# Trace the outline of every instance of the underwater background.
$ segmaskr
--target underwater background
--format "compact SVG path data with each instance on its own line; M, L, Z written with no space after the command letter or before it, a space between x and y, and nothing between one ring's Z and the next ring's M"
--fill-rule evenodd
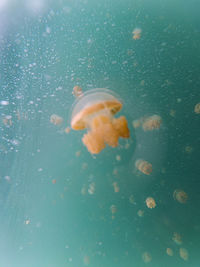
M100 267L169 267L200 267L200 163L200 115L194 108L200 101L200 32L199 1L133 0L67 0L49 1L41 0L13 1L5 0L0 2L0 267L79 267L83 266ZM118 148L107 147L97 155L91 155L81 141L84 131L69 130L72 109L75 99L71 91L76 84L82 88L83 93L94 88L107 88L118 94L123 102L123 107L119 114L127 118L131 135L128 140L120 139ZM159 129L145 132L142 127L134 128L133 121L157 114L163 119ZM134 162L139 159L143 159L152 164L152 173L148 176L137 169ZM53 125L49 119L53 113L63 118L62 125ZM150 196L157 202L155 208L148 208L145 201ZM186 199L178 202L175 192L185 192ZM133 31L136 27L142 31L138 39L133 39Z

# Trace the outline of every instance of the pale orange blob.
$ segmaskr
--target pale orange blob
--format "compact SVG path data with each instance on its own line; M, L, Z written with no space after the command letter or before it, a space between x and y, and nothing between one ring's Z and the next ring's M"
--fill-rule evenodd
M185 204L187 202L188 198L188 197L187 193L180 189L176 189L173 194L173 198L176 200L180 203Z
M152 259L151 254L149 252L145 252L142 254L142 258L145 263L147 263L151 261Z
M144 131L151 131L157 129L159 129L161 125L162 121L161 117L157 115L154 115L149 117L145 119L144 120L143 124L142 126Z
M76 98L78 98L82 96L83 95L82 88L78 86L74 86L72 93Z
M50 122L55 125L58 125L62 124L63 120L63 118L55 114L52 114L50 118Z
M152 197L148 197L146 200L146 203L147 207L151 209L156 207L156 203L154 199Z
M200 103L197 103L194 108L194 112L197 114L200 114Z
M152 164L142 159L138 159L135 163L136 168L143 173L147 175L150 175L152 171Z
M135 28L132 33L133 35L132 39L133 38L135 40L140 39L142 30L139 28Z
M187 249L183 248L180 248L179 250L179 254L181 258L185 261L187 261L189 257L189 255Z
M173 235L172 239L177 245L181 245L182 243L182 239L180 234L176 232L174 232Z
M167 248L166 251L167 255L172 256L173 256L173 250L171 248Z
M101 150L105 148L106 144L112 147L118 146L118 138L129 138L129 133L128 124L126 118L123 116L115 119L113 115L117 113L122 107L122 103L115 97L111 91L104 89L94 89L83 95L75 104L72 114L71 121L71 125L72 129L77 130L81 130L87 128L88 132L83 136L82 140L83 144L87 147L88 151L93 154L98 154Z
M65 129L65 133L67 133L67 135L70 131L70 127L66 127Z

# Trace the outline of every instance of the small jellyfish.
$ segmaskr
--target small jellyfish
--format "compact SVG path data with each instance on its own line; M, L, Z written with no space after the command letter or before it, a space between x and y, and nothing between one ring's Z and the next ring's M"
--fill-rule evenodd
M71 119L71 125L72 129L77 130L81 130L86 128L89 131L83 136L82 141L83 143L91 154L97 154L101 152L101 150L105 148L106 144L112 147L118 146L118 138L129 138L129 133L128 124L126 118L123 116L116 118L114 116L122 107L122 103L115 97L111 91L104 89L94 89L89 91L77 100L73 109Z
M145 119L144 118L143 124L142 126L144 131L151 131L157 129L159 129L161 125L162 121L161 117L158 115L155 115L148 117Z
M89 184L88 193L92 195L93 194L95 193L95 183L93 182Z
M152 164L142 159L138 159L135 163L136 168L143 173L147 175L150 175L152 171Z
M167 255L172 256L173 256L173 250L171 248L167 248L166 251Z
M174 232L173 235L172 239L177 245L181 245L182 243L182 239L180 234L176 232Z
M144 213L144 211L142 210L138 210L137 214L139 217L143 217Z
M145 263L149 263L152 259L151 254L149 252L145 252L142 254L142 258Z
M179 254L181 258L185 261L187 261L189 257L189 255L187 249L183 248L180 248L179 250Z
M156 203L154 199L152 197L148 197L146 200L146 203L147 207L151 209L156 207Z
M83 94L82 88L78 86L74 86L72 93L76 98L78 98L82 96Z
M194 108L194 112L197 114L200 114L200 103L197 103Z
M115 213L117 212L117 208L116 205L111 205L110 208L112 216L112 219L116 218L115 217Z
M185 204L187 202L188 198L188 197L187 193L180 189L176 189L173 193L173 198L179 202L180 203Z
M120 191L120 188L117 182L113 182L113 184L114 192L117 193Z
M58 125L62 124L63 120L63 118L55 114L52 114L50 118L50 122L55 125Z
M132 122L132 124L135 129L140 127L141 125L141 120L139 119L135 120Z
M132 33L133 35L132 39L133 38L135 40L140 39L142 30L139 28L135 28Z

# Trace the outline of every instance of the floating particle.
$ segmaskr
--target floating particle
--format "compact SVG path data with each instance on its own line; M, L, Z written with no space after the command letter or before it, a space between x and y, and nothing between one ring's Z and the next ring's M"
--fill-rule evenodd
M117 193L120 191L120 187L119 187L117 182L113 182L113 184L114 192Z
M136 159L135 165L138 170L147 175L150 175L152 171L152 164L147 161L146 161L142 159L138 159L137 161Z
M166 251L167 255L172 256L173 256L173 250L171 248L167 248Z
M148 117L144 119L142 126L144 131L151 131L157 129L159 129L161 125L162 121L161 117L157 115L153 115L153 116Z
M146 203L147 207L151 209L156 207L156 203L154 199L152 197L148 197L146 200Z
M187 249L183 248L180 248L179 250L179 254L181 258L185 261L187 261L189 257L189 255Z
M139 28L135 28L132 33L133 35L132 39L133 38L135 40L140 39L142 30Z
M62 124L63 120L63 118L55 114L52 114L50 118L50 122L55 125L58 125Z
M142 258L145 263L149 263L152 259L151 254L149 252L145 252L142 254Z
M83 95L76 104L73 109L71 119L71 125L72 129L77 130L81 130L87 128L88 132L83 136L82 141L83 143L91 154L98 154L101 150L105 148L106 144L112 147L118 146L118 138L129 138L129 133L128 124L126 118L123 116L116 118L112 116L122 109L122 103L118 99L113 93L112 91L104 89L94 89Z
M197 114L200 114L200 103L197 103L194 108L194 112Z
M174 232L173 235L172 239L177 245L181 245L182 243L182 239L180 234L176 232Z
M187 193L180 189L176 189L173 194L173 198L176 200L180 203L185 204L187 202L188 198L188 197Z

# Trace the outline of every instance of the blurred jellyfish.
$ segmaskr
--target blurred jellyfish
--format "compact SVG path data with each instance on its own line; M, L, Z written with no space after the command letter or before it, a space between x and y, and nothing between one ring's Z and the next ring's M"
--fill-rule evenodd
M131 204L135 204L135 200L133 195L130 195L129 197L129 201Z
M50 122L55 125L58 125L62 124L63 120L63 118L55 114L52 114L50 118Z
M177 245L181 245L182 243L182 239L180 234L176 232L174 232L173 235L172 239Z
M113 184L114 192L117 193L120 191L120 188L117 182L113 182Z
M143 124L142 126L144 131L151 131L155 129L159 129L162 122L162 121L161 117L157 115L152 115L154 116L146 117L148 118L144 119Z
M116 205L111 205L110 208L112 215L112 219L116 218L115 217L115 213L117 212L117 208Z
M181 258L185 261L187 261L189 257L189 255L187 249L183 248L180 248L179 250L179 254Z
M85 265L89 265L90 263L90 259L88 255L85 255L83 259L84 266Z
M173 250L171 248L167 248L166 251L167 255L172 256L173 256Z
M135 28L132 33L133 35L132 39L133 38L135 40L140 39L142 30L139 28Z
M78 98L82 96L83 94L82 88L78 86L74 86L72 93L76 98Z
M147 207L151 209L156 207L156 203L154 199L152 197L148 197L146 200L146 203Z
M89 184L88 193L90 194L94 194L95 192L95 183L93 182Z
M139 217L143 217L144 213L144 211L142 210L138 210L137 214Z
M141 125L141 120L139 119L135 120L132 122L133 127L135 128L139 128Z
M118 146L118 140L120 137L125 138L129 138L129 133L128 124L126 118L123 116L116 118L113 115L117 113L122 108L122 104L113 94L113 92L105 89L95 89L91 90L78 99L73 109L71 119L71 125L72 129L77 130L81 130L87 128L88 132L83 136L82 141L83 143L91 154L98 154L101 150L105 148L106 144L112 147Z
M173 194L173 198L176 200L180 203L185 204L187 202L188 198L188 197L187 193L180 189L176 189Z
M197 114L200 114L200 103L197 103L194 108L194 112Z
M142 254L142 258L145 263L149 263L152 259L151 254L149 252L145 252Z
M152 171L152 164L142 159L138 159L135 163L136 168L143 173L147 175L150 175Z

